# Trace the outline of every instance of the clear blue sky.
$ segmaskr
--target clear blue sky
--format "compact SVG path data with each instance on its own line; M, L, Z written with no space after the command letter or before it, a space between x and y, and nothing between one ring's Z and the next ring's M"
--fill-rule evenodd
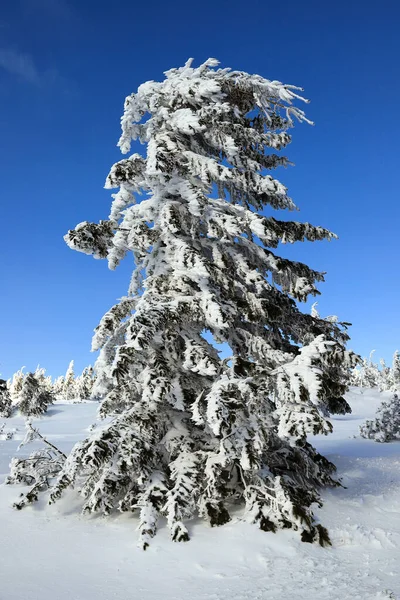
M163 70L183 64L192 55L198 63L213 55L224 65L303 86L311 102L307 109L316 126L297 125L288 155L297 166L277 173L301 210L295 217L328 227L341 237L332 243L296 244L289 254L327 272L327 282L320 287L319 309L322 315L335 314L353 323L351 347L364 355L376 347L376 355L388 358L400 346L399 171L400 46L398 32L400 8L397 2L345 1L230 2L212 1L105 2L90 0L3 0L0 21L0 167L1 171L0 302L0 373L6 378L22 365L32 370L39 362L52 375L62 374L73 357L79 370L96 358L89 352L92 331L103 314L127 289L132 263L128 257L116 272L109 271L106 263L69 250L62 240L63 234L81 220L98 220L109 215L110 193L101 189L111 164L121 158L116 146L124 98L146 79L161 79Z

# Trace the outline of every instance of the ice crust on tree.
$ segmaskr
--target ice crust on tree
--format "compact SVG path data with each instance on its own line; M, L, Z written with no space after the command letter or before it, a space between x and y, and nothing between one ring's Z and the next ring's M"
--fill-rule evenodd
M211 59L196 69L190 60L184 67L167 71L164 82L147 82L126 99L119 147L128 155L133 139L147 145L146 155L133 154L113 165L105 183L107 189L120 188L114 195L109 219L94 223L82 222L64 237L71 248L107 260L112 270L130 252L136 263L127 295L106 313L94 334L93 349L100 349L94 393L103 397L100 414L113 419L74 447L51 491L51 501L56 501L67 487L78 485L88 512L139 511L140 544L145 548L156 532L159 515L166 516L173 541L188 540L187 520L198 514L214 526L228 522L232 505L244 504L246 517L268 532L289 526L301 531L303 541L329 541L325 529L314 523L311 505L320 501L319 486L336 485L335 468L307 442L307 433L328 433L331 428L327 415L351 411L343 396L356 357L344 348L349 335L341 324L302 313L295 304L319 293L316 286L324 275L301 263L279 257L273 250L281 243L330 239L336 236L326 229L306 223L283 221L261 214L264 207L293 210L295 206L284 185L269 172L290 162L275 153L290 144L289 129L295 120L308 122L304 112L295 103L303 101L299 88L246 73L217 68L218 61ZM223 359L204 333L209 331L216 342L229 344L232 355Z

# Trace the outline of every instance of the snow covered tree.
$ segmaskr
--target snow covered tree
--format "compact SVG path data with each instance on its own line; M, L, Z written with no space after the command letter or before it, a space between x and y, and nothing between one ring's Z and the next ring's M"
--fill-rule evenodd
M52 388L52 392L55 398L57 399L62 397L64 386L65 380L64 376L58 376L54 381Z
M66 374L64 378L63 386L61 395L64 400L70 401L76 398L75 379L74 366L74 362L72 359L68 367Z
M49 404L53 403L53 395L41 386L34 373L31 372L26 374L23 381L21 390L17 399L17 406L21 413L26 416L40 416L46 412Z
M361 364L356 366L351 373L350 384L357 387L370 389L378 386L380 391L392 391L396 392L400 386L400 359L398 351L395 352L391 368L387 366L384 359L379 360L380 368L373 360L374 350L370 353L369 359L365 358L362 360Z
M46 374L46 370L38 365L33 373L35 377L39 384L39 385L43 386L45 385L46 377L45 372Z
M351 372L349 384L352 386L359 387L361 387L362 379L362 375L361 370L357 365Z
M382 377L377 364L373 360L373 356L376 350L372 350L370 353L369 358L363 358L359 370L358 383L356 384L353 382L356 380L353 372L351 380L352 385L359 385L360 387L369 389L379 387L382 381Z
M11 402L11 398L7 384L7 380L0 379L0 417L4 418L8 418L11 414L12 410Z
M367 420L365 424L360 427L360 432L361 436L368 439L372 439L378 442L389 442L395 440L400 440L400 400L397 394L394 394L391 400L382 403L378 409L374 420Z
M21 391L25 375L23 372L24 366L20 370L13 374L11 381L9 383L9 390L12 404L16 404L18 400L19 395Z
M394 391L400 391L400 355L398 350L396 350L393 356L391 369L390 376L390 388Z
M85 368L80 376L76 378L75 383L76 399L83 400L87 400L91 398L94 382L94 371L92 366L90 366Z
M102 395L101 415L114 418L74 447L51 491L50 500L55 502L65 489L79 482L85 511L109 513L114 509L140 512L140 544L145 548L156 531L158 515L166 516L174 541L185 541L190 537L184 521L198 514L215 526L229 522L231 505L243 502L247 518L267 532L289 527L300 530L304 541L330 542L326 530L314 522L311 505L320 502L319 486L336 484L335 467L307 442L307 433L329 433L332 427L326 415L351 411L343 396L357 357L344 348L348 338L345 324L302 313L296 303L319 293L315 285L324 280L323 274L297 261L281 258L272 251L282 242L329 240L336 236L322 227L262 215L263 208L295 210L286 188L268 172L291 163L275 153L290 144L293 119L308 121L295 102L303 100L298 88L250 74L215 68L218 62L212 58L196 69L190 64L168 71L163 82L148 81L126 99L119 145L123 153L129 153L132 139L148 145L146 157L135 153L112 166L105 187L117 189L108 220L81 223L64 237L71 248L107 260L113 270L129 251L134 255L135 267L128 293L102 319L94 335L93 350L98 350L96 392ZM209 338L228 345L232 356L222 358Z
M379 362L380 363L379 378L378 385L379 383L379 389L381 392L390 390L391 386L391 369L386 364L385 360L382 357Z
M372 350L370 353L369 360L365 359L363 366L363 386L369 388L378 387L380 382L380 374L378 366L375 362L374 364L373 356L376 350Z
M53 385L51 376L46 376L46 369L43 368L38 365L34 373L34 375L38 382L41 387L45 389L52 394L53 390Z

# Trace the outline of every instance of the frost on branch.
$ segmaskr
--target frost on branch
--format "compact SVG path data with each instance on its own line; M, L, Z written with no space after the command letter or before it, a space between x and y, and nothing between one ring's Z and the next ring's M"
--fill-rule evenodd
M228 522L233 505L243 505L246 518L268 531L291 527L300 532L304 541L329 542L325 528L315 525L311 507L320 501L319 486L337 485L334 465L318 454L307 441L308 433L330 433L329 414L350 412L343 395L357 358L345 348L348 337L345 324L302 313L295 302L320 294L317 287L325 275L300 262L281 258L275 250L282 243L328 240L337 237L326 228L262 215L263 209L296 209L286 187L275 176L277 168L291 164L285 156L276 154L291 142L289 131L295 120L309 122L298 104L303 101L299 88L254 75L217 68L218 62L212 58L196 69L189 60L184 67L170 70L162 82L147 82L126 99L119 147L128 154L133 140L147 145L143 156L134 154L112 166L105 187L116 187L109 219L98 224L82 223L65 236L70 247L106 260L113 269L130 252L136 264L127 293L102 319L93 338L93 349L100 351L96 366L95 395L103 397L100 413L108 422L75 447L60 472L49 497L55 502L67 487L75 486L81 491L86 512L133 511L139 514L140 545L145 549L156 532L159 517L165 517L175 542L189 539L188 520L199 515L212 526ZM229 347L232 356L221 358L212 339Z
M400 400L397 394L394 394L390 400L381 404L377 411L375 419L371 420L367 420L365 424L360 427L360 432L361 436L368 439L372 439L377 442L388 442L396 440L400 440Z
M84 222L78 224L74 230L70 230L64 237L67 244L70 248L94 256L94 258L106 258L109 247L112 243L113 231L115 228L115 223L108 221L100 221L99 224Z

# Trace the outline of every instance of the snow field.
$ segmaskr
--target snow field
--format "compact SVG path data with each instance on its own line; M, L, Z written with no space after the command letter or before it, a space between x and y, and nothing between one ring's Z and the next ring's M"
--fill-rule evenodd
M353 388L346 397L353 409L353 414L332 419L335 431L329 437L317 436L312 440L319 450L336 464L345 488L323 490L324 507L315 511L322 523L328 527L333 544L329 549L302 543L294 532L265 533L242 521L239 513L233 521L221 528L211 528L196 519L190 524L191 542L178 544L170 542L168 529L163 524L146 553L136 547L136 516L116 515L109 518L80 516L81 500L71 490L55 506L46 506L43 501L19 512L11 506L23 487L0 485L0 526L2 545L0 564L0 600L177 600L189 598L193 600L300 600L400 598L400 443L380 444L357 437L359 425L373 416L380 402L391 394ZM55 403L44 417L33 421L47 438L65 452L70 450L75 442L85 437L96 416L97 403L67 404ZM17 455L17 448L25 434L23 418L15 417L7 420L0 438L0 483L4 481L11 457ZM18 452L27 454L35 447L31 444ZM7 432L13 432L13 439L6 439Z

